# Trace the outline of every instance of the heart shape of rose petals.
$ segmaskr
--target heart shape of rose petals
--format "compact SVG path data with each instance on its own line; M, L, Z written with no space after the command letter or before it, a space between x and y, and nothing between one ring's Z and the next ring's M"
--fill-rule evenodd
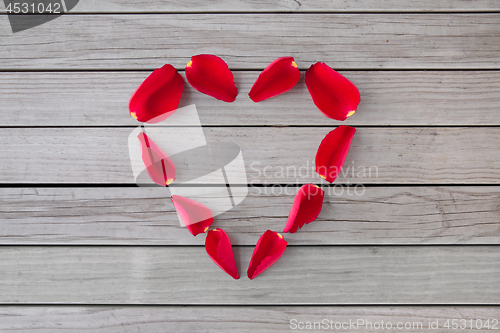
M153 123L164 120L175 111L180 101L185 82L175 68L168 64L154 71L139 87L132 96L129 103L130 114L139 121ZM355 113L360 100L359 90L349 80L325 64L318 62L310 67L305 73L305 82L314 103L324 115L333 119L344 120ZM173 194L171 199L181 220L190 232L195 236L201 233L207 233L205 243L206 252L215 264L236 280L240 278L235 261L232 246L226 232L219 228L208 231L213 221L213 215L209 208L194 200ZM192 56L185 69L186 78L194 89L225 102L233 102L238 94L233 75L226 63L218 56L206 54ZM296 85L300 77L300 72L293 57L280 57L267 66L257 79L249 92L249 96L255 103L285 93ZM330 183L336 179L345 160L355 132L353 127L342 125L326 135L319 146L315 157L316 171L320 176ZM283 232L295 233L306 224L313 222L321 212L325 191L313 184L305 184L298 191L295 197ZM275 231L267 230L259 239L253 252L247 272L248 279L253 279L261 274L281 258L287 246L283 236ZM149 176L158 185L167 186L175 180L175 166L166 154L143 132L137 136L141 144L142 158Z

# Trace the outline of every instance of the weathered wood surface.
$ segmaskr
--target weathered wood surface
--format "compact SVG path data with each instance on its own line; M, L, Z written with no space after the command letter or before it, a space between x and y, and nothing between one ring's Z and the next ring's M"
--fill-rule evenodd
M432 329L432 332L441 333L449 332L450 328L445 328L446 320L451 325L453 318L460 325L465 319L468 330L460 330L473 333L485 331L476 328L475 321L482 318L483 326L487 319L496 319L500 317L500 306L434 306L430 307L414 306L376 306L368 307L350 306L346 307L332 306L325 307L287 306L240 306L236 307L226 306L206 306L184 307L161 306L149 307L129 306L125 307L115 306L29 306L25 307L15 306L0 306L0 330L12 333L23 333L34 329L39 333L51 333L61 331L69 331L75 333L119 333L146 332L153 333L176 332L209 332L218 333L253 332L257 331L266 333L289 332L294 325L306 327L307 323L321 322L326 319L334 328L330 331L354 333L360 332L380 332L381 330L372 327L383 322L385 327L390 323L396 332L399 323L410 327L403 332L415 333L429 330L429 322L438 321L439 329ZM341 325L350 321L357 322L363 320L358 325L351 327L344 325L344 329L335 329L335 325ZM470 319L472 319L474 328L470 329Z
M373 12L469 12L474 11L489 12L500 11L500 5L494 0L470 0L466 1L452 0L441 1L423 0L386 0L382 2L374 0L353 1L337 0L275 0L271 1L257 0L246 1L240 0L207 1L203 0L179 1L168 0L154 1L112 0L101 1L89 0L80 0L78 4L70 13L163 13L172 13L187 12L191 13L214 12L362 12L366 11ZM6 13L3 5L0 9L0 13Z
M417 184L500 184L499 129L470 127L478 125L499 126L500 66L500 6L495 0L452 1L296 0L152 1L82 0L72 13L29 31L12 34L5 14L0 22L0 72L0 127L54 126L50 128L3 128L0 132L0 184L41 184L36 188L0 188L0 262L0 305L0 327L0 331L21 332L34 329L43 332L204 331L208 332L289 331L290 318L309 320L362 317L372 320L441 320L441 333L445 319L499 319L499 307L476 306L466 307L461 304L497 304L500 297L499 186L410 186ZM206 127L205 132L210 141L231 141L242 146L250 183L295 183L297 176L276 176L279 168L307 166L308 172L297 182L320 182L313 170L314 152L325 134L340 123L326 118L314 107L302 81L288 94L256 105L245 96L259 71L278 56L293 55L303 71L318 60L339 69L359 87L363 95L358 114L344 124L386 127L358 129L346 167L376 167L376 176L366 178L347 173L336 182L383 184L366 188L362 196L328 194L320 219L293 235L285 234L290 246L278 263L252 282L244 276L256 240L265 229L282 230L294 194L250 195L239 207L216 218L214 224L229 231L242 280L234 282L210 261L203 248L204 236L193 237L180 227L164 188L44 188L43 184L133 184L127 148L127 136L136 124L128 115L127 102L132 92L151 70L169 62L182 70L191 56L200 52L221 55L234 71L240 95L234 104L225 104L193 91L188 85L181 105L197 104L204 126L294 125L303 127ZM309 307L292 305L388 304L392 307ZM461 14L407 14L418 12L465 12ZM169 304L178 306L122 306L127 304ZM12 305L47 303L45 307ZM256 173L269 165L269 175ZM438 244L470 244L466 246L434 246ZM396 305L427 304L420 308ZM251 306L260 304L281 305L277 307ZM66 128L57 126L86 126L90 128ZM444 128L450 124L469 128ZM116 245L162 245L166 246L120 246ZM409 126L405 128L387 128L393 125ZM428 306L436 303L458 306ZM427 246L393 246L398 244Z
M500 164L498 149L500 142L500 128L358 128L343 168L335 184L343 183L414 184L447 184L452 183L475 184L498 184L500 179ZM0 183L10 183L135 183L132 173L127 144L132 128L4 128L0 133L1 150ZM314 160L317 147L330 128L278 127L256 128L209 127L203 128L208 142L234 142L240 146L247 168L247 176L249 184L302 183L324 181L315 173Z
M254 280L244 277L254 247L234 247L236 261L243 279L236 281L220 270L208 257L203 247L64 247L0 247L0 269L2 276L0 287L0 303L148 304L333 304L497 304L500 296L500 254L496 246L445 247L441 246L409 247L359 247L289 246L278 262Z
M406 72L348 71L341 73L357 85L362 95L362 101L355 116L349 118L343 123L349 125L436 125L500 125L500 71L422 71ZM128 99L150 72L14 72L0 74L0 107L2 114L0 126L94 126L137 125L136 120L128 116ZM303 75L295 88L286 94L255 104L247 95L259 72L238 71L233 73L240 93L235 103L226 103L196 91L186 83L180 107L192 104L196 105L203 125L335 125L341 123L327 118L315 107L305 85Z
M285 235L290 245L311 245L424 244L500 244L499 206L500 200L500 187L367 187L361 195L356 194L353 189L328 189L321 213L316 221L304 227L298 233ZM179 222L177 215L165 188L0 188L0 245L48 244L155 245L204 245L204 237L193 237ZM262 233L268 229L279 231L283 230L297 187L250 188L249 196L237 207L215 218L213 227L222 228L228 232L234 245L255 245Z
M338 69L451 68L500 69L500 14L425 14L421 15L363 14L190 14L183 15L164 14L143 15L66 15L36 28L36 34L28 30L13 34L6 19L0 21L0 37L2 44L0 51L0 70L59 69L152 69L168 63L183 69L192 55L200 53L216 54L224 58L232 69L262 69L278 56L292 55L301 69L305 69L317 61L323 61Z

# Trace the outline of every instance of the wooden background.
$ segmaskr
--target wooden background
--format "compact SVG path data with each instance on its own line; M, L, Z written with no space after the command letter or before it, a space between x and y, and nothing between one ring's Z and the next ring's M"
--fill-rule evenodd
M307 321L363 319L370 321L423 322L439 319L441 333L446 319L500 319L500 66L500 3L495 0L366 0L182 1L83 0L69 13L48 23L13 35L3 6L0 12L0 332L195 332L290 332L290 320ZM186 87L180 106L196 104L208 141L232 141L241 146L249 180L256 185L242 204L215 219L214 226L224 228L230 236L242 280L234 281L213 264L205 252L203 234L195 238L178 225L176 214L164 188L136 188L128 159L127 136L138 123L128 115L127 103L131 94L153 69L169 63L182 70L193 54L210 53L223 57L233 71L240 93L234 104L223 103ZM317 146L326 133L341 123L324 117L314 106L303 81L285 95L255 104L246 95L260 71L278 56L294 56L301 71L320 60L340 71L359 87L362 101L356 114L343 123L358 128L345 165L352 167L376 167L377 173L367 178L350 173L339 177L327 196L319 220L292 235L284 234L289 246L281 260L252 282L244 277L254 244L266 229L282 231L298 184L312 182L324 185L313 171L302 177L261 174L250 167L254 163L273 171L286 166L311 168ZM365 185L363 195L348 194L355 184ZM343 332L372 331L362 328Z

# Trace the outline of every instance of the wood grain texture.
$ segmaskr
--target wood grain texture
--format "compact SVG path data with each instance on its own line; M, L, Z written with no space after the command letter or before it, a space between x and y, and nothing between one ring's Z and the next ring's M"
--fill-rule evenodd
M345 124L377 126L403 125L408 128L359 128L339 183L408 184L404 187L367 187L361 195L349 195L346 188L331 187L319 220L293 235L284 234L290 245L278 263L252 282L243 277L256 240L265 229L282 230L296 188L276 195L276 188L257 188L240 206L216 218L214 226L226 228L232 240L242 281L233 281L210 261L203 246L204 236L193 237L180 227L166 191L160 188L0 188L0 324L0 331L138 332L193 331L218 332L289 331L289 319L307 320L365 318L371 320L419 321L440 320L441 333L445 319L499 319L499 306L462 306L466 304L497 304L500 296L499 210L500 186L410 186L414 184L500 184L499 128L446 128L441 126L500 125L498 109L500 84L500 70L500 8L494 0L451 1L402 1L288 0L156 1L82 0L72 13L32 30L12 34L5 14L0 22L0 72L0 96L1 126L53 126L49 128L3 128L0 132L0 184L133 183L127 151L127 137L135 123L127 114L127 99L150 70L169 62L181 70L193 54L212 53L222 56L234 71L241 96L235 104L223 104L187 88L181 105L197 104L205 126L269 125L278 127L206 127L208 141L230 141L242 146L250 182L258 184L320 182L312 168L315 150L326 132L340 123L325 119L314 106L302 82L287 95L256 105L245 96L260 70L279 55L293 55L302 70L318 60L344 72L363 92L359 113ZM406 14L444 11L464 14ZM362 167L377 173L359 176ZM341 304L393 305L368 307ZM172 305L159 307L121 305ZM57 126L89 126L81 129ZM117 245L166 245L162 246L121 246ZM309 307L292 305L331 305Z
M343 168L335 184L389 184L476 184L498 184L500 179L500 161L497 156L500 143L500 128L358 128ZM1 150L0 183L112 183L135 183L132 173L127 144L132 128L5 128L0 133ZM247 169L247 179L250 184L280 184L316 182L322 181L315 171L314 159L318 145L331 128L312 128L278 127L256 128L211 127L203 129L208 142L232 142L240 145Z
M294 324L303 323L304 327L308 323L321 322L326 319L336 332L380 332L375 323L390 323L395 329L399 323L409 325L405 332L413 333L425 331L430 322L438 321L439 329L433 329L432 332L443 333L451 331L444 327L446 321L455 319L460 324L462 320L466 320L467 332L485 332L473 326L470 330L470 320L483 319L497 319L500 315L500 308L496 306L434 306L430 307L414 306L376 306L368 307L350 306L346 307L332 306L327 307L283 306L241 306L237 307L217 306L174 307L170 306L145 307L133 306L124 307L114 306L48 306L44 307L34 306L0 306L0 330L12 333L23 333L34 329L39 333L51 333L61 331L77 333L121 333L146 332L153 333L176 332L204 332L208 333L259 332L269 333L282 332L290 332ZM351 327L344 325L344 329L335 329L336 323L349 323L350 320L356 322L361 319L365 323Z
M500 296L500 254L497 246L407 247L300 247L289 246L278 262L254 280L243 277L254 247L234 247L236 261L243 279L236 281L220 270L207 256L203 247L0 247L0 303L147 304L333 304L496 304Z
M342 123L349 125L431 125L435 126L454 125L500 125L500 71L422 71L408 72L348 71L341 73L357 85L362 97L357 113ZM149 72L27 72L19 73L0 73L0 109L2 113L0 126L94 126L137 125L136 119L127 116L129 99L133 92L149 74ZM297 86L283 95L258 103L251 101L247 94L260 72L233 72L240 93L235 103L226 103L198 92L186 83L180 106L196 104L203 125L328 125L341 123L327 118L315 107L305 85L303 73Z
M78 4L70 13L161 13L167 13L186 12L191 13L214 12L361 12L365 11L374 12L460 12L480 11L484 12L500 10L498 2L491 0L470 0L466 1L448 0L444 1L420 0L387 0L380 2L373 0L354 1L338 0L275 0L271 1L257 0L226 0L210 1L202 0L180 1L166 0L156 1L110 0L103 1L89 0L80 0ZM5 8L1 7L0 13L5 13Z
M292 55L301 69L306 69L313 63L321 60L338 69L442 68L499 69L500 59L500 14L430 14L426 15L360 14L188 14L184 15L162 14L143 15L66 15L38 27L36 35L27 30L13 35L8 24L8 20L0 20L0 36L3 46L0 50L0 70L61 69L151 69L170 63L179 68L183 68L192 55L203 53L217 54L226 60L232 69L262 69L278 56Z
M351 189L328 189L321 213L316 221L304 227L298 233L285 235L290 245L447 244L500 244L499 206L500 202L500 187L368 187L358 194ZM204 245L204 237L193 237L181 225L165 188L0 188L0 245L52 244L71 245L97 244L106 245ZM247 198L235 208L216 217L213 228L222 228L228 232L234 245L255 245L258 239L266 229L279 231L283 230L297 187L252 188Z

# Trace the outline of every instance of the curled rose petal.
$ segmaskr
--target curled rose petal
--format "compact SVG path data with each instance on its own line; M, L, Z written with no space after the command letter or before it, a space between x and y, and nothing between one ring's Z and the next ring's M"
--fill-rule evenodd
M285 233L287 232L294 233L305 224L312 222L316 219L321 211L324 197L324 191L316 185L310 184L306 184L300 188L296 195L285 227L283 231Z
M180 196L176 195L172 195L171 199L173 203L180 218L190 232L195 236L201 233L205 233L213 222L213 217L212 213L209 208L193 200Z
M249 92L249 96L254 102L258 102L276 96L289 90L296 85L300 77L300 72L296 63L295 62L293 57L282 57L277 59L267 66L257 79Z
M358 90L355 85L346 78L325 64L318 62L310 67L306 72L305 77L305 82L315 105L319 108L324 115L330 118L343 121L348 117L354 114L360 101L360 95Z
M356 130L352 127L344 125L341 125L334 130L327 134L320 144L317 152L315 161L316 167L316 172L327 181L331 183L336 179L345 160L353 137Z
M205 246L207 253L214 262L224 271L235 279L239 279L239 275L237 269L233 253L231 244L229 238L226 233L223 229L214 229L208 231L205 242Z
M175 180L176 171L175 166L171 160L145 133L141 132L138 136L141 145L142 157L144 163L148 174L155 183L161 186L167 186Z
M235 85L233 75L228 66L221 58L214 55L204 54L192 56L185 69L186 79L196 90L220 100L227 102L233 102L236 98L238 91Z
M131 116L141 122L156 123L164 120L174 113L178 106L181 98L184 86L184 81L182 77L173 66L167 64L162 67L153 71L149 77L139 86L132 96L129 102L129 109Z
M247 276L252 279L259 275L276 262L282 255L286 249L287 243L279 233L269 230L267 230L259 239L253 253L247 272Z

